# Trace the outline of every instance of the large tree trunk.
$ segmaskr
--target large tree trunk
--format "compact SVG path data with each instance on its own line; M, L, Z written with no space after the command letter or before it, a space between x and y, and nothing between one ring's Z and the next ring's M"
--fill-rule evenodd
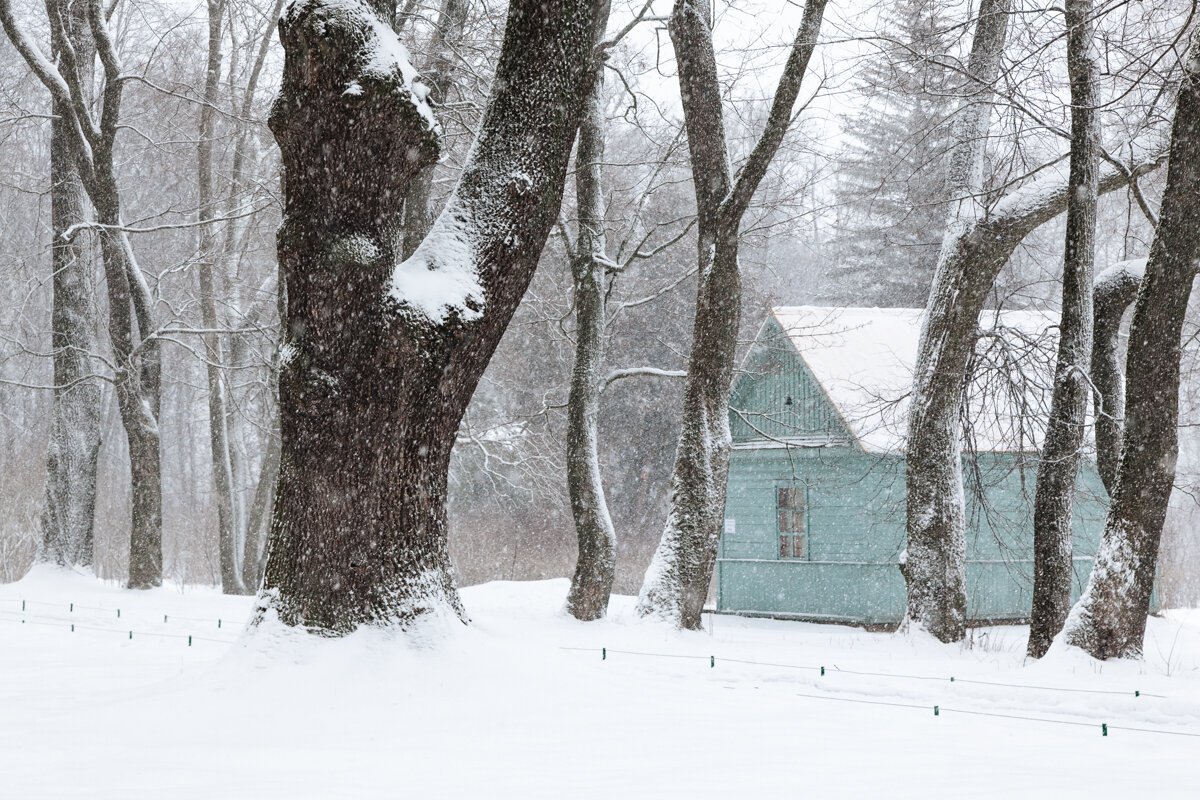
M1100 659L1141 656L1165 512L1174 480L1178 450L1177 423L1182 326L1200 254L1200 152L1200 32L1193 32L1188 55L1182 61L1183 76L1176 103L1166 182L1159 221L1133 315L1127 359L1127 405L1125 430L1117 478L1101 545L1084 595L1072 610L1065 629L1065 641Z
M1093 283L1098 175L1099 117L1096 109L1098 69L1094 44L1091 0L1066 0L1067 54L1071 89L1072 117L1060 334L1051 407L1038 469L1034 506L1034 578L1028 655L1040 659L1060 631L1070 607L1072 579L1072 509L1080 457L1084 441L1089 386L1088 375L1093 333Z
M678 64L680 87L697 201L699 282L692 344L689 358L680 433L672 479L672 498L665 529L643 582L637 606L640 615L659 617L681 628L698 629L715 563L724 512L730 445L728 408L741 308L741 286L738 256L740 222L791 121L791 114L820 29L825 0L809 0L775 96L765 129L735 184L731 177L723 123L722 96L712 38L709 6L690 0L676 0L669 26Z
M609 602L616 566L616 535L607 506L599 463L598 428L607 317L604 286L605 273L605 208L602 178L606 127L605 123L603 65L597 58L585 113L580 127L576 159L576 186L578 233L571 259L576 317L576 349L568 399L567 466L568 486L578 541L578 557L567 600L567 612L584 621L603 618ZM599 18L608 19L609 0L600 0Z
M1097 276L1094 291L1094 333L1090 363L1094 397L1096 455L1099 474L1110 497L1114 494L1119 460L1125 411L1125 380L1118 340L1123 316L1136 297L1145 273L1145 259L1134 261L1119 262Z
M289 7L279 27L285 50L283 85L269 121L283 153L285 220L277 238L286 294L284 361L280 376L282 454L261 612L275 611L283 622L337 635L363 624L406 624L435 611L466 619L451 573L446 543L446 488L450 453L464 409L530 280L559 206L568 161L586 92L596 17L592 0L516 0L512 3L489 104L472 155L446 208L411 258L399 264L402 201L414 175L437 156L436 126L392 32L373 9L358 2L303 0Z
M907 609L902 628L919 627L945 642L963 637L966 625L965 526L959 422L961 386L967 362L975 346L977 315L994 278L979 273L970 281L969 254L964 252L964 239L983 216L983 156L990 124L992 86L998 76L1006 37L1010 0L981 0L968 65L971 80L955 122L955 142L948 179L952 202L920 337L908 427L906 463L907 505L907 543L901 567L907 585Z
M212 472L217 503L219 560L223 591L228 594L246 593L238 568L235 529L233 468L231 457L223 371L223 348L217 330L221 327L216 307L216 293L213 266L219 256L217 231L215 226L216 194L213 182L213 152L215 132L215 113L219 95L224 0L208 0L208 52L203 103L199 105L198 181L200 236L198 268L199 295L205 351Z
M73 226L87 222L86 197L70 148L64 110L54 101L55 117L51 122L50 163L53 290L52 341L55 386L48 453L45 501L41 519L43 540L39 558L65 566L90 566L93 562L94 521L102 391L98 381L89 379L94 370L93 355L98 349L95 321L93 266L84 235L67 235ZM93 53L84 4L75 2L69 9L63 24L85 71L80 85L91 86Z

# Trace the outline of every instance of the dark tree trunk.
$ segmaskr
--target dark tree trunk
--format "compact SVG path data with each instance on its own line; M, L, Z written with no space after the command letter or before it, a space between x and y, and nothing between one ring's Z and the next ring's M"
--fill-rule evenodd
M1166 182L1159 221L1133 315L1127 359L1127 402L1125 431L1117 477L1102 542L1084 595L1072 610L1065 632L1065 640L1099 659L1141 656L1165 512L1174 480L1178 451L1177 424L1182 325L1200 254L1200 134L1200 33L1193 32L1188 55L1182 60L1183 76L1176 103Z
M54 101L55 117L51 122L50 163L53 291L52 342L55 386L48 453L45 501L41 518L43 542L39 558L64 566L91 566L93 562L94 516L100 432L101 385L90 377L94 371L93 354L98 351L93 264L86 245L86 237L70 229L87 221L86 194L74 164L64 120L69 111ZM91 86L93 53L84 4L75 2L68 10L63 24L85 71L80 85Z
M775 96L765 129L736 182L732 181L723 124L722 95L712 37L709 6L690 0L676 0L669 28L678 63L680 87L697 201L699 286L683 404L681 428L672 480L672 498L665 529L641 588L637 609L641 615L659 617L681 628L695 629L701 626L701 615L715 564L724 510L730 446L728 408L740 315L741 286L738 256L740 222L790 123L792 111L820 29L825 0L809 0Z
M1110 497L1114 494L1125 412L1125 379L1118 341L1123 316L1136 297L1145 271L1145 260L1133 262L1122 262L1106 270L1097 277L1094 294L1094 333L1091 358L1091 372L1094 394L1096 455L1099 474Z
M599 463L598 426L607 319L604 284L605 273L605 208L602 179L606 126L605 122L603 64L597 59L584 117L580 126L576 159L576 187L578 232L571 260L576 319L576 348L568 399L567 466L568 486L578 541L578 557L567 600L567 611L579 620L591 621L605 616L615 575L616 559L616 537L605 497ZM599 18L608 19L609 0L600 0Z
M405 624L435 611L466 619L452 576L446 543L446 488L450 452L465 408L529 281L559 207L566 170L586 91L596 16L591 0L517 0L511 5L491 97L476 144L448 205L411 258L399 264L403 199L414 175L437 157L437 137L428 108L405 74L411 67L389 61L395 37L371 8L354 2L309 0L290 6L279 27L285 51L283 84L269 121L283 153L285 220L277 239L286 300L280 391L282 454L261 610L274 609L283 622L334 635L364 624Z
M1094 45L1091 0L1066 0L1067 54L1071 88L1072 116L1061 321L1052 403L1038 468L1034 507L1034 578L1028 655L1040 659L1061 629L1069 610L1072 581L1072 510L1080 457L1084 441L1089 384L1088 379L1093 332L1093 285L1098 173L1099 119L1096 111L1098 70Z

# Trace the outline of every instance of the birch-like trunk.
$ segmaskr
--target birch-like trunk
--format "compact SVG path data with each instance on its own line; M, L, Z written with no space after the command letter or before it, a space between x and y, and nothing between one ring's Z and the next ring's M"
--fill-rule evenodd
M568 398L567 461L568 488L578 541L578 556L567 599L567 611L578 619L588 621L602 618L607 610L616 568L616 535L607 505L599 462L599 411L603 380L607 313L604 288L606 239L603 176L606 124L604 101L603 63L597 57L578 139L576 158L576 187L578 230L570 265L573 279L576 323L576 348ZM599 0L598 18L608 20L609 0Z
M223 591L228 594L246 593L238 567L235 528L233 468L231 457L223 369L223 348L217 330L222 326L217 312L214 266L220 256L215 219L216 194L213 182L213 152L215 132L215 113L218 103L224 11L224 0L207 0L208 43L204 100L199 106L198 181L200 236L198 268L199 295L202 326L207 332L203 335L208 396L210 457L217 504L219 560Z
M1177 427L1182 325L1200 257L1200 132L1200 32L1193 32L1187 56L1182 60L1183 75L1176 102L1166 182L1159 221L1134 309L1127 360L1127 404L1123 446L1104 534L1085 593L1072 610L1064 630L1065 641L1100 659L1141 656L1164 518L1174 480L1178 449Z
M697 205L698 227L698 293L668 517L664 532L643 582L637 607L642 616L656 616L680 628L698 629L715 563L724 512L730 450L729 399L740 318L741 283L738 256L740 222L790 123L792 111L820 29L825 0L809 0L775 96L765 129L735 184L731 176L723 122L722 95L712 37L709 5L692 0L676 0L668 27L676 55Z
M277 241L286 296L284 361L280 376L282 455L259 619L273 611L285 623L337 635L364 624L405 625L435 611L466 619L451 572L446 541L446 489L450 453L463 412L532 276L560 203L567 165L586 93L596 16L592 0L516 0L511 5L493 87L476 144L450 201L412 258L400 263L403 199L414 175L437 157L438 141L431 114L390 29L376 10L352 0L302 0L289 7L279 27L285 50L283 84L269 122L283 153L285 216Z
M74 163L64 119L70 111L54 100L55 117L50 126L50 172L52 292L52 334L54 393L48 449L45 500L41 518L42 534L41 559L64 566L91 566L93 562L94 520L100 431L101 385L90 377L96 370L92 355L98 351L93 263L83 233L67 233L87 221L86 194ZM93 53L84 4L75 2L66 10L65 31L81 60L82 86L91 86Z
M1093 288L1098 174L1099 120L1097 108L1098 60L1093 41L1092 0L1066 0L1067 55L1071 92L1072 114L1061 319L1051 407L1038 469L1034 505L1034 568L1030 634L1027 649L1029 656L1040 659L1061 629L1070 607L1072 579L1072 508L1081 453L1084 444L1087 408L1090 391L1088 375L1093 338Z

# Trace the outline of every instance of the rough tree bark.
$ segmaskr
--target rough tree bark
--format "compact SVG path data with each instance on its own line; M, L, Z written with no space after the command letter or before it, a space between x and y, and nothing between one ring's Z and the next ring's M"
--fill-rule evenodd
M977 314L992 280L964 281L966 271L961 254L962 241L984 215L983 160L991 116L992 87L998 76L1007 30L1010 0L981 0L967 70L972 80L954 122L954 144L947 182L953 197L920 337L906 442L907 542L900 561L907 588L907 610L901 629L922 628L945 642L963 638L966 622L965 555L965 524L959 422L962 376L974 346ZM962 314L960 296L973 291L976 296Z
M1094 289L1094 332L1091 361L1097 466L1101 479L1110 497L1115 493L1116 475L1119 460L1125 412L1125 385L1124 369L1120 356L1118 341L1123 316L1136 297L1145 273L1145 259L1117 263L1097 276Z
M668 27L677 58L682 101L697 202L699 281L693 336L685 384L681 430L672 478L672 497L666 526L641 588L637 608L642 616L655 616L682 628L700 628L702 610L712 576L723 518L730 445L728 407L740 314L741 287L738 255L740 222L790 123L792 111L820 29L826 0L809 0L773 100L764 131L735 183L731 176L723 124L722 95L713 45L709 5L695 0L676 0Z
M152 296L124 232L119 188L115 173L114 150L119 124L123 82L120 62L106 24L105 10L99 0L85 0L88 27L102 67L100 119L93 119L83 84L80 59L66 33L64 2L47 3L51 39L58 55L57 64L49 61L13 16L10 0L0 0L0 21L14 46L49 92L58 109L65 110L64 127L77 172L95 210L109 302L108 330L116 367L115 384L118 406L128 443L131 472L132 498L129 587L146 588L161 584L162 570L161 529L161 484L158 421L161 373L160 342L154 335Z
M1200 254L1200 161L1200 31L1193 31L1176 103L1166 181L1159 220L1133 314L1127 358L1127 402L1124 441L1104 535L1085 592L1071 612L1064 631L1064 640L1100 659L1141 656L1163 524L1174 479L1178 450L1177 423L1182 326Z
M593 68L593 80L579 132L576 159L576 194L578 230L570 257L576 321L576 347L568 399L567 480L578 541L578 556L567 599L567 611L578 619L588 621L603 617L607 609L616 569L616 537L605 497L599 463L599 410L604 381L601 371L604 362L607 315L604 285L606 272L605 207L603 188L603 166L606 128L602 55L596 52ZM598 16L607 21L610 2L599 0Z
M1040 659L1060 630L1070 609L1072 578L1072 510L1078 470L1084 440L1089 389L1088 375L1093 336L1093 286L1098 176L1099 118L1097 110L1098 59L1093 41L1092 0L1066 0L1067 55L1071 92L1071 136L1061 318L1051 407L1037 473L1034 507L1034 568L1030 634L1027 649L1028 655Z
M395 35L373 8L351 0L298 0L285 13L279 28L285 51L283 83L269 121L283 153L285 220L277 238L286 299L284 360L280 376L282 456L259 619L274 613L285 623L336 636L363 624L406 625L433 612L466 618L450 569L446 540L446 491L450 451L470 397L530 281L560 203L566 170L587 89L596 16L592 0L516 0L511 4L491 96L470 158L445 209L411 258L399 262L403 198L415 174L437 157L436 125Z
M909 596L903 629L923 628L944 642L963 639L966 623L965 562L965 514L962 476L960 416L966 370L977 339L979 315L1000 270L1026 235L1065 210L1069 193L1067 177L1051 167L1041 176L1000 198L985 214L975 207L980 193L959 191L939 257L919 342L906 444L907 548L900 561ZM988 132L968 117L959 117L958 147L952 160L952 186L982 186L981 178L971 177L982 165L968 157L969 144L982 143ZM1099 171L1098 194L1106 194L1158 168L1166 158L1165 150L1138 155L1133 163L1120 168L1107 166ZM998 31L976 31L969 70L981 86L991 84L980 77L988 72L978 61L1002 44ZM1003 24L1005 1L982 2L979 25L986 29ZM977 97L973 102L987 106Z
M199 140L197 148L198 196L198 216L201 223L197 266L202 327L207 331L203 336L208 396L210 453L218 516L218 550L223 592L230 594L242 594L246 591L241 580L236 549L233 472L230 453L228 419L225 397L226 390L223 372L223 348L218 332L222 324L217 312L214 266L220 257L216 224L216 193L213 181L213 155L216 113L219 91L225 0L207 0L208 41L206 72L203 101L199 106Z
M73 227L87 223L86 194L74 164L65 123L70 110L61 108L59 99L52 101L56 117L51 122L50 160L51 244L53 278L52 344L55 386L48 448L46 492L42 515L42 545L39 558L63 566L91 566L93 562L94 518L100 433L101 385L92 378L94 366L92 354L98 351L93 263L82 237L65 237ZM90 89L94 55L83 2L74 2L65 9L63 25L80 61L81 88Z

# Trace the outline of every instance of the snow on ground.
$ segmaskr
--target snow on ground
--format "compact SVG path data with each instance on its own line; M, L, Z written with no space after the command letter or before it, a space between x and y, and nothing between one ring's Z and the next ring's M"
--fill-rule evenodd
M133 592L80 575L40 567L21 581L0 587L0 798L33 798L494 798L1052 797L1195 798L1200 784L1200 612L1172 612L1151 622L1144 662L1096 663L1075 652L1055 651L1041 663L1024 665L1025 627L975 630L971 648L823 625L715 616L704 633L680 633L634 619L632 597L617 597L608 621L580 624L561 612L567 581L489 584L463 590L474 624L431 623L412 636L368 630L340 640L322 640L270 626L252 640L239 637L252 600L189 587Z

